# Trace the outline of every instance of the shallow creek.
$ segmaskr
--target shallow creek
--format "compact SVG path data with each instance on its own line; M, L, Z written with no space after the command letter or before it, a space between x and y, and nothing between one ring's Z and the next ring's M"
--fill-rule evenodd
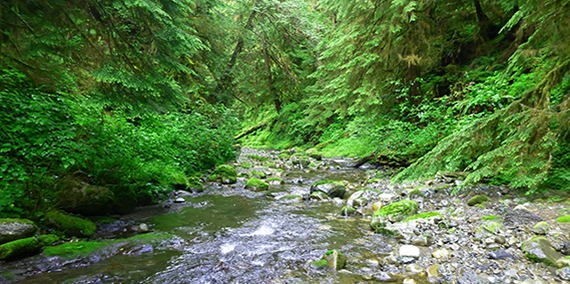
M75 259L65 260L55 257L38 256L9 264L10 270L30 275L17 283L283 283L356 283L363 280L356 265L346 271L337 272L311 265L312 261L319 260L327 250L337 249L350 259L375 259L391 251L395 241L372 233L369 224L370 218L346 218L339 215L341 207L330 202L305 201L292 203L276 200L274 196L309 193L310 184L323 180L345 180L358 185L367 179L364 170L349 168L353 160L336 158L323 160L327 170L304 169L297 167L286 169L283 173L284 185L270 185L271 196L244 189L245 179L241 178L236 185L207 184L205 192L183 196L186 202L169 204L140 209L135 213L121 217L124 222L138 223L143 222L150 226L151 234L165 233L175 235L157 243L139 243L116 246L106 253L101 253L79 260ZM271 156L276 153L245 149L240 158L243 163L248 154ZM417 283L422 283L422 279L416 279Z

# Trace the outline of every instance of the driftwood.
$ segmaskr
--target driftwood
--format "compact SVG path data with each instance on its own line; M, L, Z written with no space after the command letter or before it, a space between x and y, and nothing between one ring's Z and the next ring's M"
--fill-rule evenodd
M394 156L384 154L376 153L364 157L357 161L352 167L354 168L358 168L364 164L371 162L376 165L382 166L399 167L405 167L410 165L411 163L408 159L404 157Z
M257 125L255 126L250 128L234 137L234 140L236 140L248 135L254 132L259 129L263 128L267 126L267 123L263 123L259 125Z

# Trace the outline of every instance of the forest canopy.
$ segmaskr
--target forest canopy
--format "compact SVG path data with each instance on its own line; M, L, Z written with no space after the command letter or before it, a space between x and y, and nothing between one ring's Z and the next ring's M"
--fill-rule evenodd
M176 183L189 185L200 178L202 172L236 157L234 145L282 149L294 147L315 148L327 155L370 156L378 164L402 167L397 180L428 178L443 172L467 172L466 184L483 181L510 184L530 193L547 188L568 190L570 150L568 133L570 49L569 1L505 0L410 1L255 0L247 1L204 0L110 0L98 1L38 0L8 1L0 3L0 151L2 158L0 164L0 215L27 215L58 207L58 199L70 178L110 189L115 196L130 196L131 205L168 192Z

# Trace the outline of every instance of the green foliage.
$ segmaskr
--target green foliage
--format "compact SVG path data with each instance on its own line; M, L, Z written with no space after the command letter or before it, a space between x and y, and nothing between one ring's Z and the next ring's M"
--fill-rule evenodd
M55 205L55 195L66 176L78 171L85 173L92 184L106 186L112 190L116 196L129 192L133 194L156 196L168 190L168 185L233 158L234 154L232 135L236 130L237 120L227 108L208 105L189 107L184 111L161 114L149 114L144 117L131 117L122 112L106 112L86 99L74 98L65 93L49 94L35 87L19 72L7 68L0 75L0 83L3 87L0 91L0 118L1 124L0 135L2 160L0 164L0 189L3 193L0 197L0 216L16 216L24 210L46 210Z

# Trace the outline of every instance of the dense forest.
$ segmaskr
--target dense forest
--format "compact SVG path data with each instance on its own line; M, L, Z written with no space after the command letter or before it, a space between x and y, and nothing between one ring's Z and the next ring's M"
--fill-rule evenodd
M106 191L105 195L116 202L111 211L120 214L169 192L176 186L198 186L203 172L235 158L237 146L314 149L328 156L366 157L372 162L399 168L396 180L427 178L442 172L466 172L465 184L481 182L510 185L531 193L547 189L568 190L570 175L570 140L568 129L570 90L570 1L555 0L455 0L393 1L273 0L230 1L218 0L10 0L0 3L0 216L21 216L34 219L53 208L73 209L67 200L71 188L81 185L87 191Z

